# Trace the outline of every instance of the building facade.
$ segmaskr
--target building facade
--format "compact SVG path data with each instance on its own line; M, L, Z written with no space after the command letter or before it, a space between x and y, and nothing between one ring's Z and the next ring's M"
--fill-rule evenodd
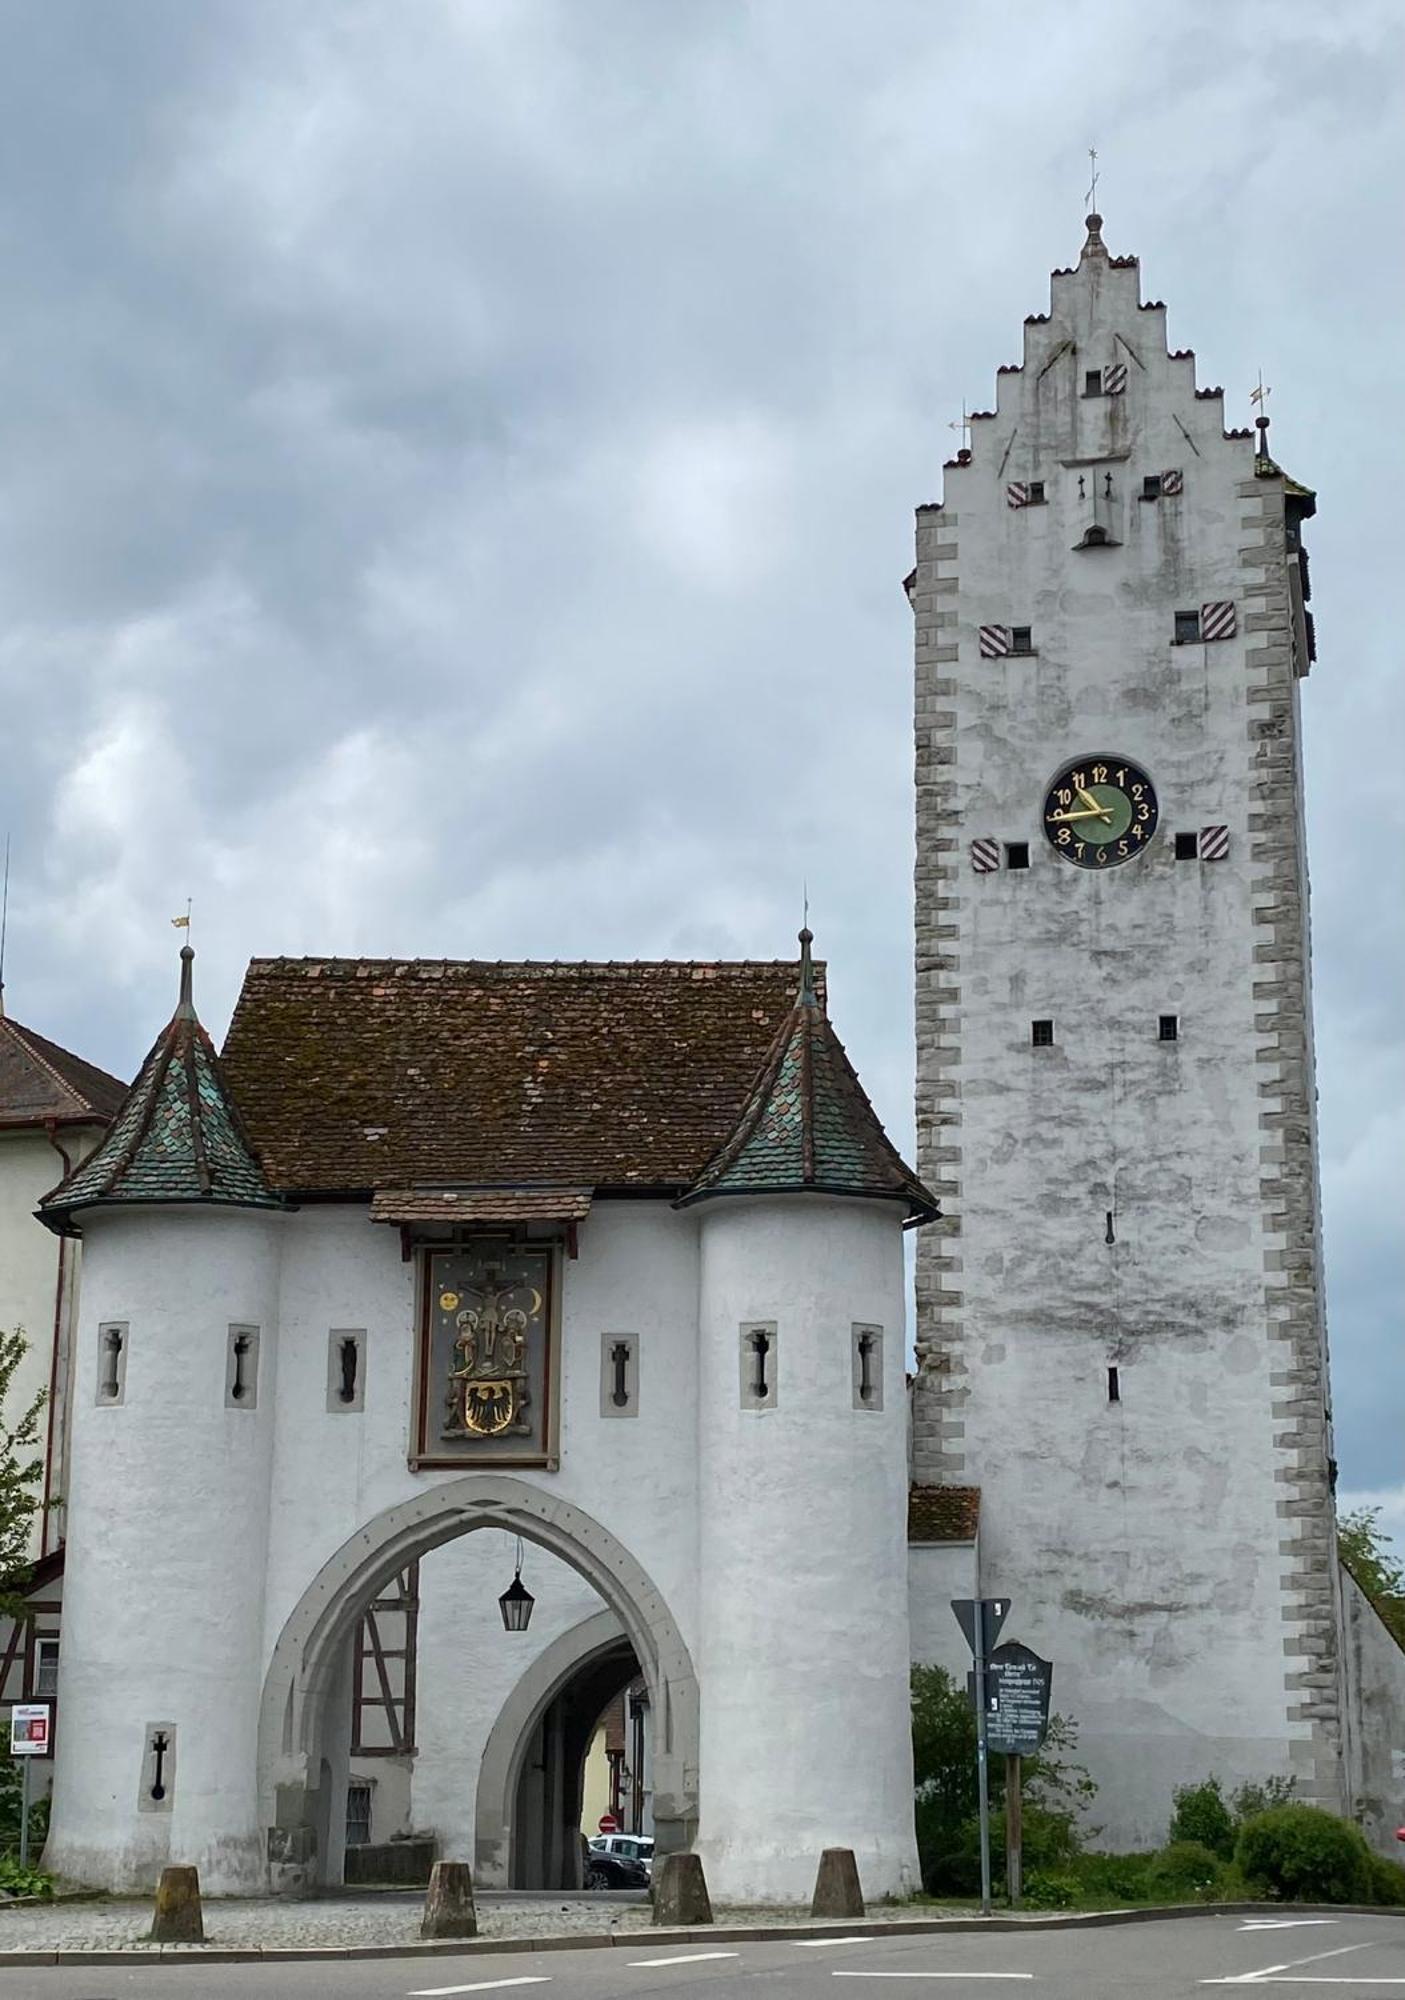
M1012 1599L1021 1636L1057 1661L1056 1706L1077 1718L1109 1846L1163 1838L1173 1786L1216 1771L1228 1781L1291 1775L1301 1797L1338 1810L1347 1805L1341 1623L1318 1193L1299 689L1314 654L1302 529L1314 497L1273 463L1266 430L1226 430L1222 392L1197 385L1193 353L1168 349L1164 306L1141 299L1137 259L1109 256L1093 216L1077 267L1054 273L1050 309L1026 320L1021 364L999 370L997 407L970 418L970 441L946 468L943 502L919 509L911 594L916 626L918 1159L946 1214L919 1244L914 1449L919 1478L981 1487L981 1587Z

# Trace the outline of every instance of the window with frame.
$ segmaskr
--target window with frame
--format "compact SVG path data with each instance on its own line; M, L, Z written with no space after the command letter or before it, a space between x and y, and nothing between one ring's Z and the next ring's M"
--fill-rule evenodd
M1041 480L1027 482L1027 490L1026 505L1042 505L1046 503L1046 489L1045 482Z
M1032 626L1013 626L1011 630L1011 653L1017 655L1031 655L1035 651L1032 640Z
M1054 1023L1052 1019L1042 1018L1031 1021L1031 1045L1035 1047L1049 1047L1054 1045Z
M57 1695L60 1640L56 1637L39 1637L34 1641L32 1694L36 1700L53 1700Z
M1198 860L1198 834L1193 831L1177 831L1174 836L1174 857L1175 861Z
M1174 621L1174 644L1188 644L1199 643L1201 636L1201 618L1198 610L1176 610Z
M348 1848L370 1844L372 1820L372 1782L365 1780L352 1779L347 1785L345 1843Z
M1083 393L1085 397L1094 397L1103 395L1103 375L1101 369L1085 370Z

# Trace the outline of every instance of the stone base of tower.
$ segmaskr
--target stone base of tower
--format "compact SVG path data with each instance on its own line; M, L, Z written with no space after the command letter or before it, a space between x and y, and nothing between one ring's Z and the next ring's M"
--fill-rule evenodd
M743 1831L697 1842L713 1904L749 1905L782 1905L809 1904L820 1858L825 1848L843 1844L854 1849L864 1899L870 1903L885 1898L910 1898L921 1886L915 1843L895 1828L891 1839L871 1838L866 1842L850 1837L846 1828L816 1828L811 1839L797 1838L795 1845L747 1840Z

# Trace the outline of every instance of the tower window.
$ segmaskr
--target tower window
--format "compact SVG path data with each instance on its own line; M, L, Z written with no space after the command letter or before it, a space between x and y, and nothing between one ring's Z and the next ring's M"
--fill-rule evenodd
M1031 1046L1040 1047L1052 1046L1054 1042L1054 1024L1052 1019L1034 1019L1031 1024Z
M1163 491L1161 474L1144 475L1142 482L1141 499L1146 500L1159 500Z
M1107 1371L1107 1389L1108 1399L1110 1403L1120 1402L1120 1378L1118 1366L1110 1366Z
M1163 1014L1159 1016L1158 1038L1161 1042L1168 1042L1178 1040L1178 1017L1173 1014Z
M1196 610L1175 612L1174 644L1188 644L1199 643L1201 636L1200 612Z
M1028 869L1030 864L1029 853L1029 842L1006 842L1005 847L1005 864L1007 869L1016 870Z
M1101 369L1085 370L1083 394L1092 397L1103 395L1103 381Z
M1027 483L1026 505L1041 505L1046 503L1045 481L1032 481Z
M778 1332L775 1322L749 1323L740 1328L741 1408L753 1410L773 1410L777 1403Z
M1195 831L1181 831L1174 834L1174 858L1178 861L1198 859L1198 837Z
M1032 641L1032 628L1028 626L1011 627L1011 653L1019 655L1028 655L1034 652Z

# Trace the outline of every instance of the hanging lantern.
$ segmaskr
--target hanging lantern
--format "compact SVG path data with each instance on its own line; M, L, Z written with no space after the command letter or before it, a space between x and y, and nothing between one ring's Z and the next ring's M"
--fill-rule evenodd
M535 1600L521 1582L522 1546L520 1538L517 1545L516 1569L512 1583L498 1599L504 1630L511 1632L525 1631L530 1622Z

